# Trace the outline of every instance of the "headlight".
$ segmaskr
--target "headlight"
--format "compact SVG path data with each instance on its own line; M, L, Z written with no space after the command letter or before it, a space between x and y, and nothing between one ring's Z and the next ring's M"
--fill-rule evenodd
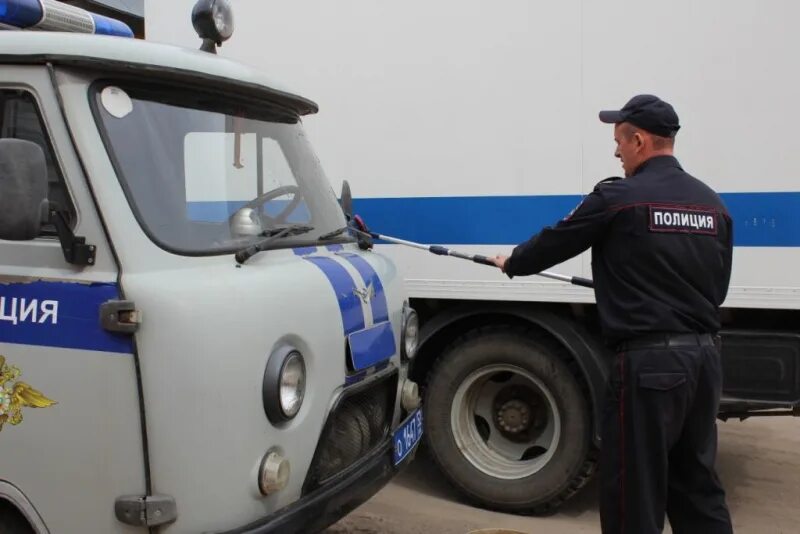
M304 399L306 382L306 368L303 356L296 349L289 347L282 347L270 356L264 376L262 387L262 395L265 412L270 421L274 424L290 420L296 416L300 410Z
M403 319L402 340L403 354L406 358L411 359L415 356L418 345L419 337L419 321L418 316L415 310L405 303L403 313Z
M199 0L195 5L192 12L192 22L195 29L199 36L203 39L208 39L219 45L224 41L230 38L234 29L232 9L229 0Z
M303 401L305 390L305 366L301 355L297 352L293 352L287 358L280 374L280 406L283 413L287 418L292 418L298 413Z

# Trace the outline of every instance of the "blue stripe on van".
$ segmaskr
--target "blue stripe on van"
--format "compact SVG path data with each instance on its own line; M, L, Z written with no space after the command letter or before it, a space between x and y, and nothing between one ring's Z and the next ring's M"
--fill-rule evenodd
M356 287L355 282L345 268L332 258L317 256L305 256L306 260L316 265L323 272L330 282L334 290L340 308L345 336L365 328L365 321L360 301L354 291Z
M383 322L368 329L362 330L354 333L349 336L350 349L353 369L356 371L360 371L384 361L388 359L396 352L396 348L394 336L390 322Z
M55 347L129 354L133 352L132 340L130 336L108 332L100 326L100 305L106 301L119 298L118 286L113 283L94 283L37 281L28 283L5 283L0 285L0 342L27 345Z
M310 247L297 247L293 248L294 254L300 256L304 256L318 252L317 251L317 247L312 246Z
M354 209L370 227L383 234L428 244L452 244L513 245L524 241L544 226L553 225L571 211L582 199L582 195L545 195L541 196L439 197L354 199ZM721 195L734 221L734 245L746 247L800 247L800 192L749 192L745 193L725 193Z
M339 253L338 256L344 258L354 266L361 276L364 282L365 286L371 285L374 291L374 294L371 300L371 307L374 325L389 320L387 301L384 288L378 275L374 268L362 257L353 253Z

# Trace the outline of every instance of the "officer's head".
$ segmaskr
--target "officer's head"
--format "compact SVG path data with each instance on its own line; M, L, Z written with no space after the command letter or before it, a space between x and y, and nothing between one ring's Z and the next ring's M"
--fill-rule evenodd
M675 136L680 128L678 116L671 105L652 95L637 95L627 102L621 110L601 111L599 115L601 121L615 125L614 135L616 146L615 156L621 159L626 176L631 176L641 164L656 155L672 155Z

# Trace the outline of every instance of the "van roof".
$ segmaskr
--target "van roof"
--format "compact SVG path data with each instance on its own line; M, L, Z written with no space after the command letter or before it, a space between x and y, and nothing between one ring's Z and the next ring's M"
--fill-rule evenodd
M168 45L121 37L57 32L0 31L0 63L48 63L102 68L106 72L126 73L137 72L169 78L191 77L201 81L213 82L219 89L229 85L231 90L249 93L276 101L297 110L299 114L304 115L318 112L318 105L312 101L297 95L271 80L255 69L215 54Z

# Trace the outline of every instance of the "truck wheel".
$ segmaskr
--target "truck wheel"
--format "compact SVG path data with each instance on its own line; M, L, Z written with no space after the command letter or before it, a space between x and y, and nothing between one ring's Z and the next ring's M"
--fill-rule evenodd
M542 514L552 512L586 483L594 471L596 460L591 441L591 419L588 405L575 374L558 354L563 350L559 345L537 337L533 330L493 327L473 331L458 339L441 357L430 374L425 396L425 432L428 447L435 462L457 490L475 504L491 509L510 512Z

